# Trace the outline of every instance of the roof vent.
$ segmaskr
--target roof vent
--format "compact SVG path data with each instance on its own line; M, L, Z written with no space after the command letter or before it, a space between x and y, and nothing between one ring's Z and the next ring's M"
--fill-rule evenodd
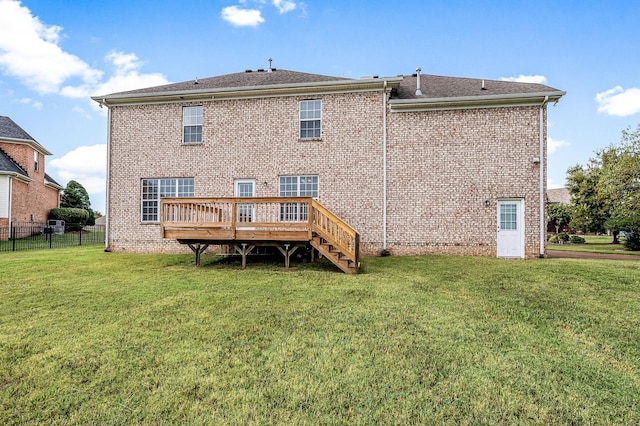
M257 69L257 72L263 72L266 70L262 69Z
M417 68L416 69L416 79L417 83L415 95L418 96L422 96L422 93L420 87L420 76L421 68L419 67Z
M194 84L199 84L197 76L194 81Z
M246 71L245 69L245 73L250 73L253 71L251 69L247 69Z
M272 72L272 63L273 59L271 58L268 59L269 65L267 73L268 72Z
M481 90L487 90L485 86L485 81L483 78L481 85Z

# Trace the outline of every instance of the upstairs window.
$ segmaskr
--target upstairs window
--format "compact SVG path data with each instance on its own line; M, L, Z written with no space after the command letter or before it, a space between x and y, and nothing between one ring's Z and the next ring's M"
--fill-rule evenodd
M161 197L194 197L194 178L170 178L168 179L142 179L142 193L141 206L142 222L159 222L159 217L160 201Z
M39 169L39 152L34 150L34 171L36 171L36 173Z
M299 108L299 127L300 131L299 134L301 139L315 139L321 137L322 100L306 100L304 101L300 101Z
M202 115L203 113L202 106L194 106L190 107L183 107L183 143L202 143Z

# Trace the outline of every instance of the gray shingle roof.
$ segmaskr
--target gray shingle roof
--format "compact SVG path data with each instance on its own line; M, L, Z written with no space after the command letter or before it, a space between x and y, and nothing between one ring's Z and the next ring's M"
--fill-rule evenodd
M0 173L8 173L13 174L13 173L21 175L28 178L28 173L19 166L5 151L0 148Z
M8 117L4 116L0 116L0 139L3 138L18 139L28 141L36 142L34 138L32 137L12 120Z
M377 80L381 82L386 79L393 80L394 89L391 99L402 102L427 101L431 99L464 98L478 97L478 99L496 96L516 97L531 94L552 93L560 96L565 93L543 84L452 77L422 74L420 79L422 96L415 96L417 75L389 77L371 77L360 79L354 79L278 69L271 72L263 70L236 73L135 90L105 95L104 98L119 99L155 96L164 97L174 95L231 91L235 89L267 89L271 86L284 87L293 87L297 85L311 87L315 84L324 85L334 82L345 88L344 83L352 82L356 83ZM103 96L94 96L93 100L100 101ZM484 89L481 87L484 80Z
M46 172L44 176L45 178L45 182L48 183L52 184L61 188L63 188L62 185L61 185L47 174Z
M571 194L567 188L556 188L552 189L547 189L547 199L548 203L554 203L571 204Z
M117 93L118 95L125 94L139 94L160 93L199 90L223 89L228 88L253 87L288 84L311 83L333 81L351 80L352 79L299 72L280 69L275 69L271 72L267 72L266 70L248 71L200 79L196 79L183 82Z
M496 95L526 94L554 92L558 90L542 84L480 79L442 76L421 74L420 81L422 96L415 96L417 84L417 76L415 75L404 76L393 98L400 99L448 98ZM483 80L485 89L481 89Z

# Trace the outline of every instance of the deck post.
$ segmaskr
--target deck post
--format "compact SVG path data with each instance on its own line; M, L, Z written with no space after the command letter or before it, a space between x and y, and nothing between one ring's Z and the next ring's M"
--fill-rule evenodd
M242 248L241 248L237 245L234 246L236 250L237 251L241 254L242 258L242 268L245 269L246 267L246 262L247 256L255 247L255 245L250 245L247 247L248 243L241 243Z
M285 261L285 268L289 270L290 262L290 256L300 247L298 246L294 246L294 247L290 249L290 244L283 244L284 248L279 246L276 246L281 253L283 254Z
M209 244L205 244L197 243L193 244L189 243L188 245L194 253L196 257L196 266L200 266L201 253L202 254L208 248Z
M231 225L232 239L235 239L236 235L236 216L237 214L236 201L235 199L231 201Z

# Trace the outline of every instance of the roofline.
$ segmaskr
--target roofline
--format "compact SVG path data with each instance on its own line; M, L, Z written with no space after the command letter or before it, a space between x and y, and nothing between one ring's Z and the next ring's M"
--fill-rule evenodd
M0 137L0 142L5 141L9 143L13 143L26 144L31 146L38 151L44 155L54 155L46 149L36 141L34 140L23 139L15 138L4 137Z
M16 172L0 171L0 175L3 175L16 178L17 179L26 183L32 182L34 180L33 179L29 177Z
M514 106L527 106L540 104L546 99L550 102L558 102L560 98L566 94L565 90L545 92L506 94L474 96L449 97L431 98L399 99L393 99L389 100L391 111L396 112L404 112L434 110L445 110L458 109L481 108L503 107Z
M47 180L45 180L45 185L50 187L59 191L64 190L64 187L60 186L60 185Z
M292 83L258 86L247 86L228 88L206 89L187 90L163 92L131 93L116 94L103 96L94 96L90 98L101 105L108 106L121 104L152 103L158 103L205 100L221 100L247 98L253 98L274 97L288 95L306 95L324 93L335 93L373 91L382 90L386 87L391 88L399 86L403 77L380 77L376 78L339 80L309 83Z

